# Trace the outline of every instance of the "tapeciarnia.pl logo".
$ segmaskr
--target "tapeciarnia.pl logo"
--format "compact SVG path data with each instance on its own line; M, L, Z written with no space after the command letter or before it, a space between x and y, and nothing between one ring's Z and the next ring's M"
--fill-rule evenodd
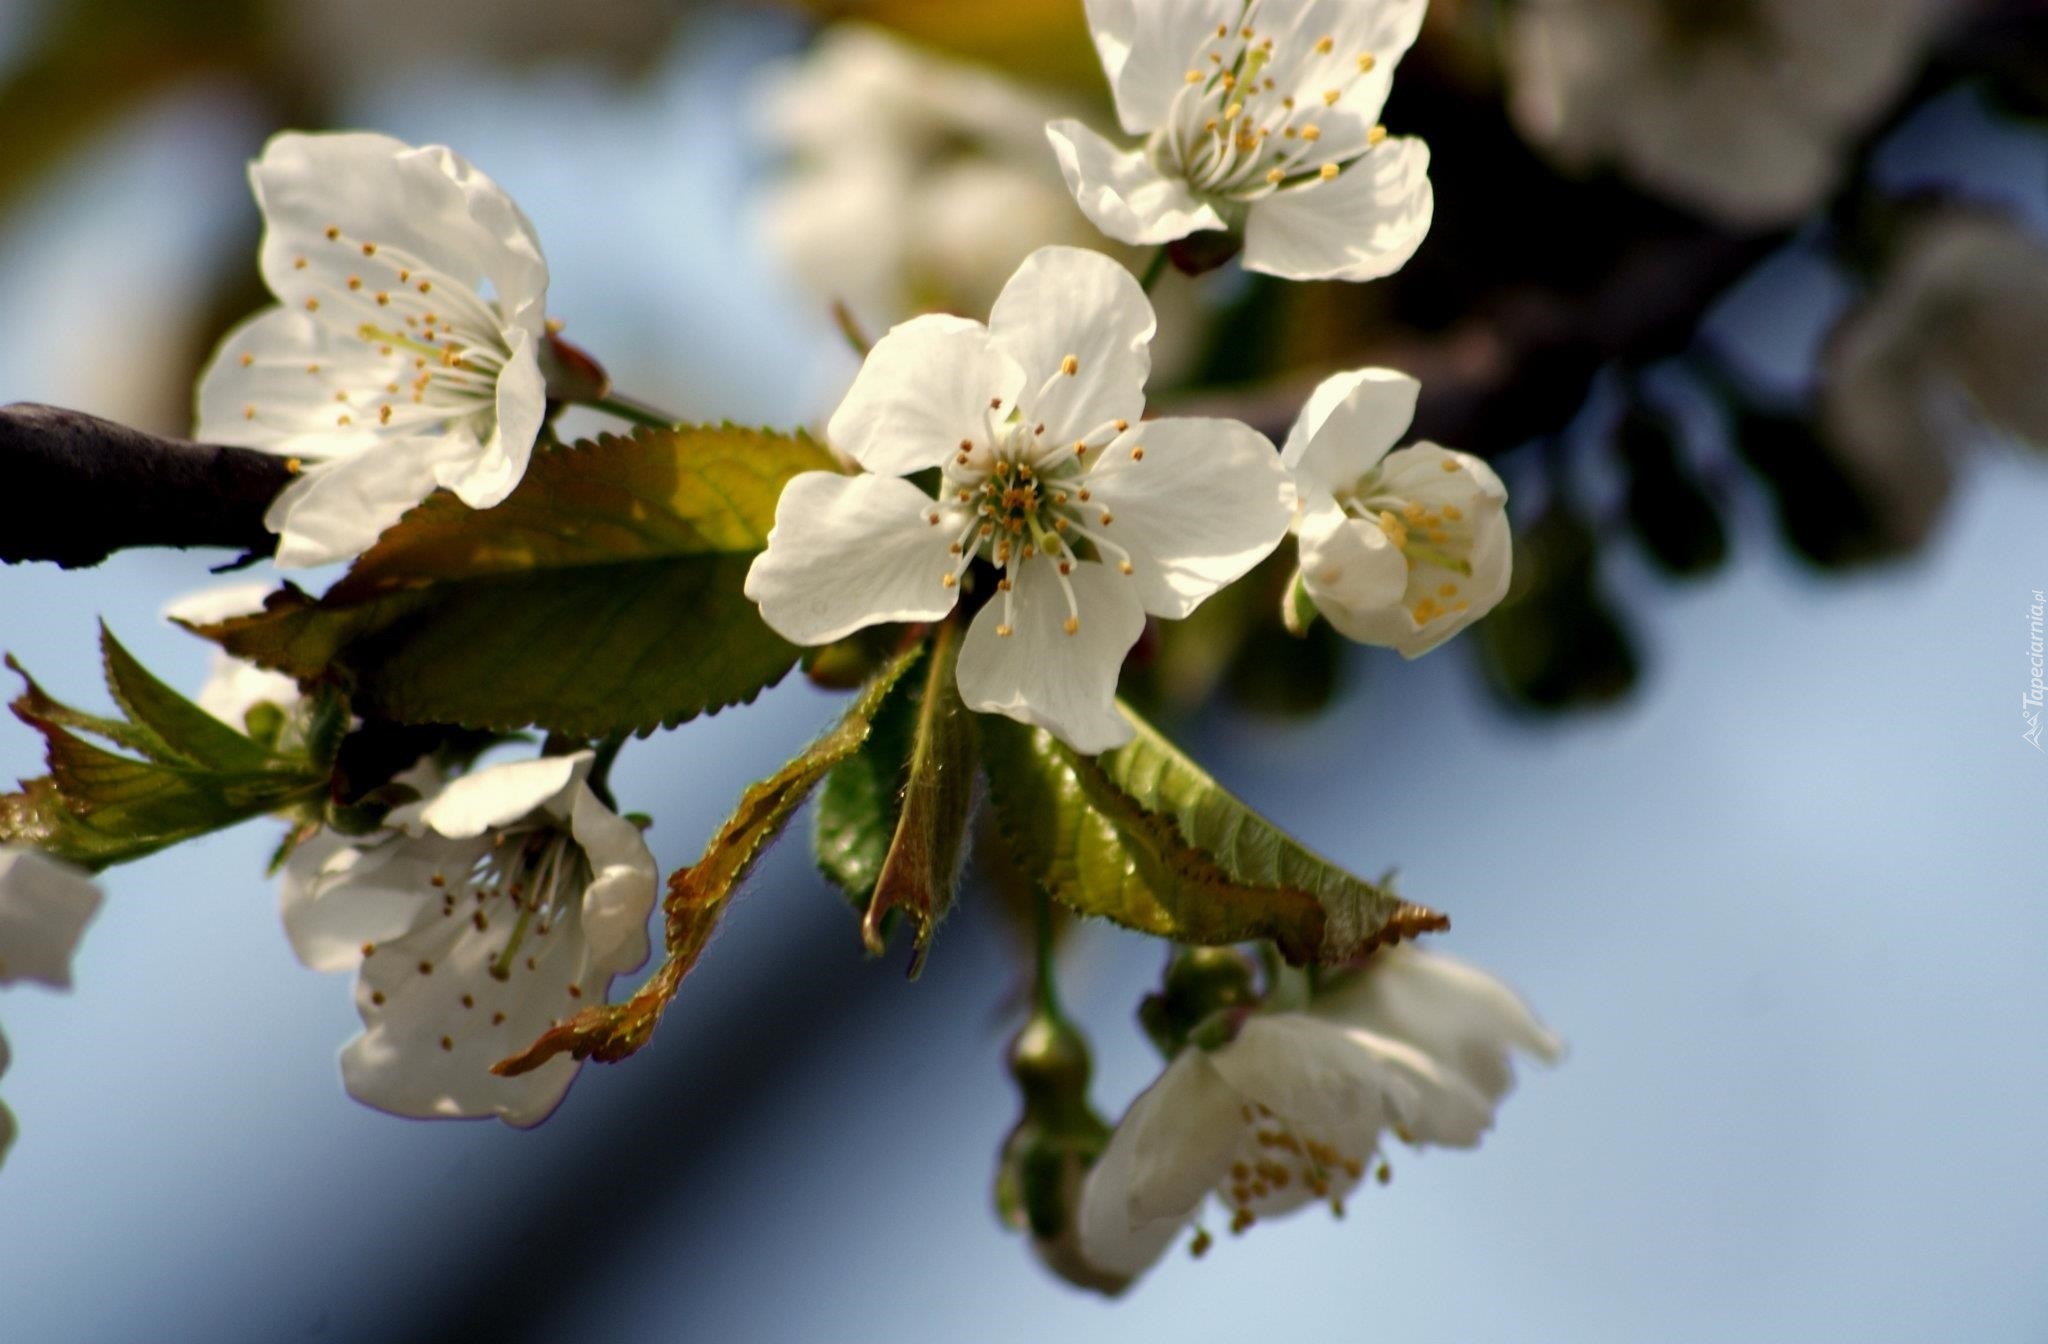
M2033 590L2029 617L2030 640L2029 657L2031 676L2029 689L2023 698L2023 718L2027 725L2022 737L2038 750L2042 750L2042 708L2048 687L2044 687L2044 609L2048 609L2048 601L2042 590Z

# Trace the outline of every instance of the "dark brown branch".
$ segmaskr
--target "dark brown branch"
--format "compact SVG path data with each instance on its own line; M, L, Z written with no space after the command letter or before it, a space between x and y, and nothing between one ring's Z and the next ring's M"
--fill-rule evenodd
M97 564L119 549L141 546L220 547L268 554L276 540L263 526L264 512L292 474L283 459L253 450L163 438L76 411L29 403L0 407L0 562L49 561L70 569Z

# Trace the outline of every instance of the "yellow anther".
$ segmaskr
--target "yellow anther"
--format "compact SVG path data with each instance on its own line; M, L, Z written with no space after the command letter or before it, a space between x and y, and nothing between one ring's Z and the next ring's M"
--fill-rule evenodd
M1445 583L1438 589L1438 596L1445 599L1453 598L1457 595L1458 589L1456 583Z
M1367 134L1368 145L1374 148L1388 139L1388 129L1383 125L1374 125Z
M309 297L304 301L304 305L307 311L312 312L318 311L320 305L318 299L313 297Z
M1319 170L1319 175L1322 181L1331 181L1338 177L1340 170L1339 165L1332 163L1324 163Z
M1061 372L1067 376L1072 377L1078 374L1080 365L1077 355L1069 354L1063 358L1061 365Z
M1360 73L1370 73L1376 66L1376 57L1370 52L1360 54L1357 59L1357 66Z
M1128 576L1134 572L1132 563L1129 560L1119 561L1119 569L1122 574Z
M1226 107L1222 118L1226 122L1233 120L1243 112L1243 106L1241 102L1234 101Z
M1334 37L1326 35L1320 38L1315 44L1314 50L1319 54L1328 55L1334 51Z
M1237 79L1233 73L1226 71L1220 76L1219 85L1226 90L1234 90L1237 84Z
M1328 106L1335 106L1342 96L1342 91L1338 89L1325 90L1322 96L1324 103Z
M1014 633L1011 626L999 624L996 629L997 636L1006 638L1009 637Z
M1313 125L1306 125L1300 132L1302 139L1312 143L1320 140L1321 132L1319 126Z
M342 414L337 417L336 425L344 427L352 425L352 417L346 414Z
M1447 473L1456 473L1460 468L1460 464L1453 458L1447 457L1440 462L1441 469Z
M1462 511L1453 505L1446 504L1442 510L1443 518L1453 522L1459 521L1463 518Z
M1268 171L1266 175L1267 183L1276 185L1283 181L1286 175L1284 170L1276 167Z
M1405 549L1408 539L1407 528L1391 511L1381 509L1376 518L1382 530L1397 549Z
M1137 445L1132 448L1130 456L1133 461L1142 461L1145 455L1145 448L1141 445Z
M340 231L338 227L329 225L325 230L325 236L330 241L338 240L340 235Z
M250 367L254 362L254 356L250 353L245 353L240 356L240 364L244 367Z
M1123 419L1119 419L1114 422L1116 430L1120 433L1128 430L1130 426L1130 421Z
M1427 512L1425 506L1418 501L1409 501L1404 507L1403 512L1406 519L1411 522L1418 522L1424 520Z
M305 468L301 459L297 457L287 457L284 462L288 474L293 475L301 474Z
M360 290L362 283L360 277L354 276L350 276L347 281L347 287L352 291Z
M1070 615L1063 624L1063 628L1066 634L1070 636L1076 635L1080 627L1078 618Z
M1206 77L1199 69L1191 69L1186 72L1185 79L1188 84L1198 84L1204 81Z
M252 421L256 418L257 409L253 404L249 405L245 405L244 412L244 419Z
M301 256L294 259L294 269L305 269L308 264L306 257Z

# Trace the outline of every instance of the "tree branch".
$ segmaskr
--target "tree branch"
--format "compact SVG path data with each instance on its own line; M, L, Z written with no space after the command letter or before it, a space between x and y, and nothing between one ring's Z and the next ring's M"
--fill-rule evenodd
M47 561L69 568L96 565L118 549L141 546L220 547L268 554L276 539L263 525L264 512L292 476L284 459L254 450L163 438L76 411L29 403L0 407L0 562Z

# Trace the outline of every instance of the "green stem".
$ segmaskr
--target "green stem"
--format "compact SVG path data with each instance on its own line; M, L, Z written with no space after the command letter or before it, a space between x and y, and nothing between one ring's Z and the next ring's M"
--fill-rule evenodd
M598 742L594 749L594 760L586 782L592 791L607 808L614 812L618 811L618 805L609 785L609 773L626 740L626 734L614 734Z
M1054 966L1054 926L1051 899L1041 885L1034 890L1036 970L1033 995L1035 1012L1056 1021L1064 1020L1060 1008Z
M1165 271L1169 258L1169 248L1163 244L1153 256L1141 278L1141 288L1148 293L1152 290Z
M587 406L635 424L658 428L672 428L681 422L681 418L622 394L612 394L604 397L582 402Z

